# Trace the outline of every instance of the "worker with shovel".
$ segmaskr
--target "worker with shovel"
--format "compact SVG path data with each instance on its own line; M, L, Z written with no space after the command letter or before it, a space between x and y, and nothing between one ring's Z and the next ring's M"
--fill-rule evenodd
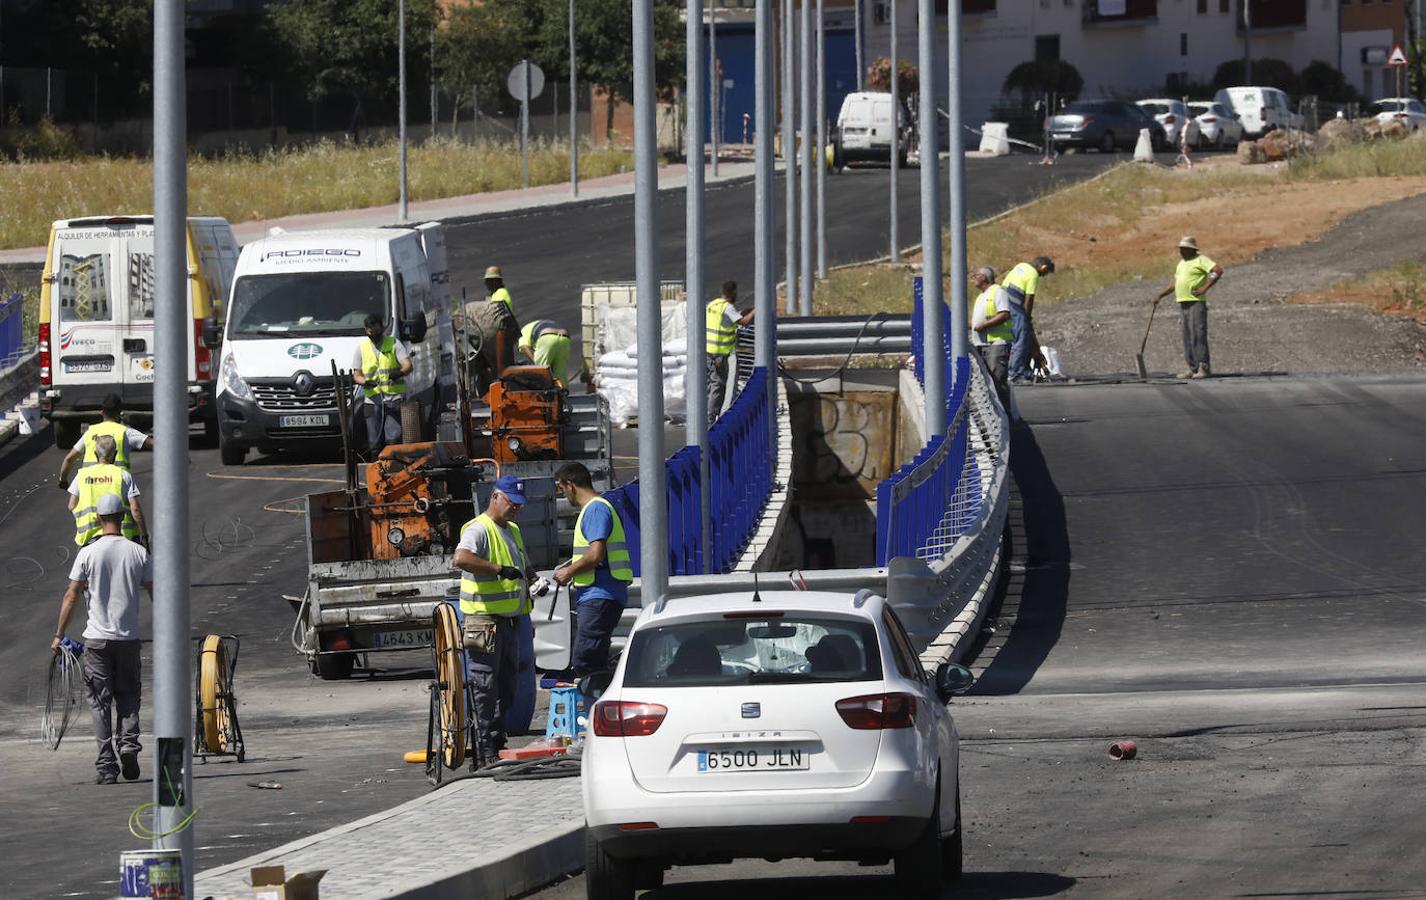
M1208 340L1208 315L1206 295L1223 275L1223 268L1205 255L1201 254L1194 236L1183 236L1178 245L1181 259L1177 266L1173 282L1156 297L1155 304L1172 294L1179 305L1185 358L1188 368L1179 377L1197 379L1209 378L1211 374Z

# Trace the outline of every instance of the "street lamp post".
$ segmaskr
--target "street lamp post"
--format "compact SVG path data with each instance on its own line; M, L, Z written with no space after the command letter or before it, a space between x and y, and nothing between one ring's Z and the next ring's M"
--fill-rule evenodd
M937 114L933 74L936 67L935 0L918 0L918 67L921 74L919 96L919 127L921 227L923 270L923 329L922 358L927 435L943 435L946 429L945 355L943 351L943 304L940 226ZM948 16L953 22L955 15L954 9Z
M801 280L800 311L803 316L812 316L813 270L813 169L813 92L811 0L801 0L800 26L800 135L801 178L800 183L800 276Z
M700 523L702 572L707 573L711 562L709 525L710 497L708 446L708 412L707 407L704 284L704 163L702 67L703 43L702 0L687 0L686 43L687 122L686 126L687 148L685 296L687 321L686 420L686 443L699 448Z
M783 0L782 62L782 144L784 163L785 197L785 219L784 248L786 296L786 310L793 314L798 313L797 248L797 161L795 126L795 104L793 52L794 12L793 0Z
M898 194L900 142L900 108L897 9L900 0L889 0L890 57L891 124L889 179L889 260L894 263L900 262Z

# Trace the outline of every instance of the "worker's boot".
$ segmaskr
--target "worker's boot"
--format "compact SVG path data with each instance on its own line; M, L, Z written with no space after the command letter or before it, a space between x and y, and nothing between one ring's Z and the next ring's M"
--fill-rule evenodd
M1191 377L1196 380L1210 378L1211 374L1209 366L1205 363L1200 365L1197 371L1193 373Z

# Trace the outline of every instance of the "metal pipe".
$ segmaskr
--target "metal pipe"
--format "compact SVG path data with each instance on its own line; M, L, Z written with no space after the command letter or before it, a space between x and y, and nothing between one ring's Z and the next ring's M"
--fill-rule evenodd
M889 260L894 263L900 263L898 195L900 140L899 130L900 118L897 11L899 0L890 0L890 52L891 134L889 168Z
M861 0L853 0L854 16L854 34L856 77L855 81L857 91L864 91L865 68L863 54L863 16Z
M710 536L710 476L708 456L708 430L704 287L704 163L702 67L703 55L702 0L687 0L686 32L687 136L686 235L685 286L687 319L686 420L686 444L699 447L699 525L702 571L708 571L711 561Z
M825 158L827 143L826 120L826 57L824 0L816 0L816 26L815 45L817 142L816 147L816 186L817 278L826 280L827 276L826 253L826 176L827 162Z
M409 215L407 136L406 44L406 29L405 0L398 0L398 42L399 144L399 189L398 222L407 222Z
M785 191L784 259L785 263L786 307L788 314L798 313L797 248L797 160L795 126L795 75L793 62L794 44L794 0L784 0L783 6L781 112Z
M776 349L781 357L827 355L844 355L851 352L864 353L911 353L911 341L909 335L863 335L859 340L855 336L831 338L799 338L785 339L779 338Z
M799 190L800 194L800 220L799 225L800 247L799 269L800 279L800 312L802 316L812 316L814 230L813 215L813 116L812 15L811 0L801 0L799 27L800 31L800 149L801 168Z
M436 134L436 127L438 119L438 94L435 65L436 53L436 30L433 24L429 32L429 52L430 56L429 63L430 83L429 87L430 121L430 137L434 138Z
M717 0L708 0L709 93L711 161L713 178L719 177L719 159L722 118L722 79L718 64L716 45L716 20Z
M569 0L568 7L569 80L570 108L569 112L570 172L571 196L578 197L579 191L578 158L579 160L577 104L577 67L575 17L575 0Z
M668 538L663 427L664 423L661 304L657 251L657 133L655 123L655 100L653 0L634 0L632 29L634 72L633 96L635 143L635 277L637 288L637 347L644 365L639 368L638 385L639 431L638 437L641 504L641 577L651 597L662 598L667 586L667 558Z
M816 317L809 319L784 319L778 322L777 335L780 341L792 338L827 337L845 336L849 338L857 334L910 337L911 331L909 316L902 314L895 318L875 318L869 321L863 317Z
M775 300L774 265L775 260L773 214L774 169L772 148L773 132L773 115L772 0L756 0L755 51L756 126L755 137L755 365L775 371L775 340L777 324L777 308ZM775 379L768 378L770 393L775 390Z
M965 162L963 108L961 88L962 44L961 16L952 14L948 19L948 89L947 106L948 114L949 250L949 272L951 295L951 316L952 330L950 341L953 358L960 360L968 355L968 311L967 280L968 276L967 225L965 201Z
M184 43L184 4L181 0L157 0L154 18L154 170L155 356L177 364L159 365L154 384L154 459L153 560L154 743L152 765L156 809L153 828L155 849L180 849L186 896L193 896L194 826L182 827L192 807L192 652L190 647L189 558L188 416L186 359L193 326L187 296L186 89Z
M523 81L523 97L520 110L522 177L522 188L529 188L529 113L531 102L531 84L530 63L529 59L522 59L520 63Z
M941 349L944 335L943 310L940 198L938 151L938 123L933 74L936 66L935 0L918 0L918 67L921 74L919 94L919 133L921 208L921 240L923 251L923 361L925 414L928 436L945 434L947 417L946 404L945 356ZM950 22L956 21L956 10L951 10L948 16Z

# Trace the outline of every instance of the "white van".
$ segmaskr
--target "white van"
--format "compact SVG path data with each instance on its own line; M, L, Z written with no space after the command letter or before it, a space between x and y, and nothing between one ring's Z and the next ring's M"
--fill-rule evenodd
M904 110L895 120L898 125L893 126L892 95L888 92L853 92L844 98L837 120L837 131L843 159L847 162L868 161L890 162L891 154L892 127L901 127L898 165L905 166L910 142L909 122Z
M126 410L144 412L153 410L154 354L154 228L152 215L124 215L60 220L53 223L42 274L38 332L41 412L53 422L57 446L68 450L77 440L84 422L99 421L101 400L111 392L120 395ZM191 217L187 222L188 317L192 320L186 362L190 419L201 422L209 439L217 435L213 354L220 333L216 320L231 283L239 248L227 220L215 217Z
M1276 88L1260 86L1241 86L1222 89L1215 94L1214 102L1228 105L1238 116L1246 138L1257 139L1267 132L1277 129L1301 129L1303 122L1302 115L1292 112L1290 100L1284 92Z
M353 397L337 398L332 368L348 373L364 333L364 319L373 312L385 318L387 333L397 335L409 350L414 369L405 380L408 400L419 400L424 439L433 439L443 405L454 396L454 355L442 225L428 223L414 226L275 233L245 246L238 261L226 318L217 389L221 458L225 465L240 465L250 448L267 451L296 446L331 445L341 439L339 401L350 403Z

